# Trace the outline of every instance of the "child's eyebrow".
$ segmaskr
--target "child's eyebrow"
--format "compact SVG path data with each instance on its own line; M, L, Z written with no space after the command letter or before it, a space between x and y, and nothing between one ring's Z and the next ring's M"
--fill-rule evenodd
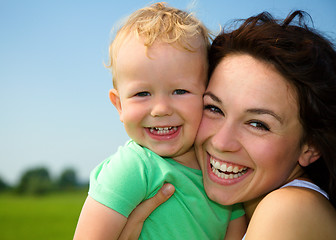
M223 103L222 102L217 96L212 93L208 91L207 93L206 91L203 95L203 97L208 96L214 101L219 103Z

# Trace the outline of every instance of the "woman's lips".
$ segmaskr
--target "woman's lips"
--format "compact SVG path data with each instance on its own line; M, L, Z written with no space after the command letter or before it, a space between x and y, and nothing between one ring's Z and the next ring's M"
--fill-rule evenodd
M219 184L223 185L227 185L234 184L241 181L243 179L248 175L250 169L248 167L240 165L219 160L208 154L207 157L207 169L209 178L213 181Z

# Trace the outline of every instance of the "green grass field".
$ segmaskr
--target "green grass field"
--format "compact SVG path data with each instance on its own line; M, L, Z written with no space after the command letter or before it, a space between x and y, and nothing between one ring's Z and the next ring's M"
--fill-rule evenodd
M48 195L39 197L29 196L20 196L7 193L5 194L0 194L0 240L17 240L21 239L28 240L61 240L72 239L80 212L87 195L87 191L77 191L79 192L59 193L55 193Z

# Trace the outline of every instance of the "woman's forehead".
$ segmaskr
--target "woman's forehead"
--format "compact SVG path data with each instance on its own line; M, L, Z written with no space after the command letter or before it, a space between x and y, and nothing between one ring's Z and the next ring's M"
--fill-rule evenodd
M256 59L248 55L238 55L226 56L216 68L210 80L207 92L209 92L226 104L232 104L237 102L245 107L252 108L256 107L282 109L290 109L290 111L298 111L298 104L295 90L293 86L271 65Z

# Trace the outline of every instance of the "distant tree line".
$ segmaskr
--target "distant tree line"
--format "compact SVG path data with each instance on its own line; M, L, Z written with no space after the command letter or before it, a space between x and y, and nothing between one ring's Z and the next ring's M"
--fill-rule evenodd
M21 177L19 182L17 186L9 186L0 176L0 192L10 190L18 194L41 195L57 191L69 191L88 188L88 185L79 183L75 170L70 168L63 171L58 178L52 179L47 168L39 167L40 168L35 168L25 171Z

